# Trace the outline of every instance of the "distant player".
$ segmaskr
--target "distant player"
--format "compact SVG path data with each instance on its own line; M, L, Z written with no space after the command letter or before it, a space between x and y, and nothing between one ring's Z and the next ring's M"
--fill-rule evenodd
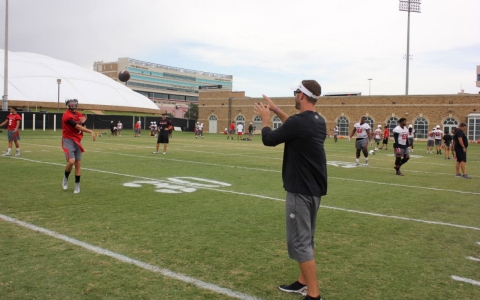
M400 169L402 165L406 163L409 159L409 153L408 134L408 130L406 126L406 118L402 118L398 120L399 125L395 127L393 131L394 135L394 146L395 164L394 168L396 171L396 175L404 176Z
M379 144L381 139L382 133L381 125L378 125L376 130L374 131L373 136L374 134L374 139L376 143L375 151L379 150Z
M379 149L383 149L384 144L386 148L387 151L388 149L388 143L389 137L390 135L389 130L387 125L384 126L384 131L382 145Z
M67 162L65 169L62 185L63 190L68 190L68 179L74 165L75 167L75 184L74 193L76 194L80 193L81 160L84 149L81 144L81 141L83 137L83 132L90 133L93 141L95 141L95 135L93 131L86 128L83 124L87 121L87 117L76 111L78 106L78 100L74 97L67 97L65 102L68 110L63 114L62 121L62 146Z
M450 149L452 145L453 135L449 134L445 134L443 137L444 146L445 154L445 159L450 159Z
M411 123L408 127L408 140L410 147L410 152L414 153L413 152L414 144L414 137L415 131Z
M368 166L368 144L371 138L370 127L368 123L365 123L366 117L362 117L360 122L355 123L351 134L347 141L349 141L356 132L356 139L355 143L356 151L356 165L359 165L360 151L362 151L365 158L365 165Z
M195 132L195 138L199 138L197 137L200 136L200 122L198 122L196 123Z
M335 126L334 129L334 141L337 142L338 137L339 133L339 129L338 126Z
M440 128L440 125L437 125L434 132L435 133L434 138L435 136L435 143L437 154L442 154L441 149L443 136L443 132Z
M233 136L235 133L235 126L234 121L232 121L229 127L229 133L227 137L227 141L231 136L232 141L233 140Z
M254 128L253 129L253 124L251 121L248 128L249 137L249 141L252 141L253 134Z
M239 123L237 126L237 140L240 140L242 138L243 132L244 127L242 123Z
M201 123L200 126L200 134L203 140L203 133L204 123Z
M137 137L140 137L140 121L138 121L135 124L134 129L135 135L133 136Z
M158 122L158 135L156 147L156 151L152 153L157 154L158 154L159 146L159 144L163 143L164 145L164 149L162 154L166 154L167 147L169 142L169 132L172 128L173 130L173 125L171 121L166 119L167 114L163 112L162 116L162 120Z
M123 129L123 125L120 120L119 120L117 124L117 128L119 137L121 137L121 134Z
M18 129L21 121L21 117L17 113L17 108L15 107L11 107L10 110L10 114L8 115L6 120L0 124L0 128L1 127L8 123L7 128L8 134L7 132L8 138L8 145L7 152L2 155L5 156L10 156L11 154L12 144L14 143L16 147L16 152L15 156L20 156L20 148L19 143L20 137Z
M433 154L433 148L435 140L435 132L436 128L435 127L428 133L427 142L427 152L425 153L429 154L427 153Z

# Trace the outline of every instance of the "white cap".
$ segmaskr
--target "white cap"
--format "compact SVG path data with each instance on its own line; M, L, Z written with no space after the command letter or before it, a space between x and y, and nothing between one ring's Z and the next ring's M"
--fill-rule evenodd
M253 124L251 121L250 124Z
M303 85L300 81L300 83L291 87L291 89L295 91L295 90L299 90L303 92L303 93L309 97L311 97L315 99L319 99L319 96L315 95L313 95L313 93L303 86Z
M440 127L440 125L437 125L436 128L439 129Z
M408 127L408 128L412 128L413 127L411 123Z
M383 126L379 125L376 127L380 128Z

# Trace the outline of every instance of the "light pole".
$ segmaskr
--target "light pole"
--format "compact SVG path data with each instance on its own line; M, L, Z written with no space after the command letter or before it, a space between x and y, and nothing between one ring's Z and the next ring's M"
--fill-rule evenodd
M59 110L59 105L60 93L60 89L61 79L57 79L58 89L58 97L57 110Z
M8 108L8 0L6 0L5 21L5 34L4 65L4 92L2 104L2 110L7 112Z
M228 115L228 122L227 127L229 128L231 122L232 112L232 99L235 97L229 97Z
M374 79L370 78L368 79L369 83L369 97L371 94L371 81Z
M409 48L410 26L410 12L416 12L421 13L420 8L421 0L399 0L399 10L402 11L407 11L408 13L407 34L407 44L406 65L406 78L405 95L408 95L409 81L409 60L410 56L409 52Z

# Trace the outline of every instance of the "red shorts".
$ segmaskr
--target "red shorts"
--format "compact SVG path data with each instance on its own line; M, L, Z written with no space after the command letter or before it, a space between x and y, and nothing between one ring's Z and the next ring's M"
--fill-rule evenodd
M243 133L242 132L238 132L238 135L242 135Z

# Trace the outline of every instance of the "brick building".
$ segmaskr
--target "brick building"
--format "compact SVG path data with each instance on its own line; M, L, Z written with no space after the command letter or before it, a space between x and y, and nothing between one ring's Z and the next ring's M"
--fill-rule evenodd
M468 133L470 140L480 140L480 95L459 94L453 95L394 96L367 96L345 97L321 97L317 103L317 111L326 121L328 134L333 134L334 125L339 125L340 135L347 135L351 132L354 123L358 122L362 116L368 116L367 121L371 126L386 125L392 130L397 124L398 119L403 117L407 118L407 124L413 124L418 138L425 138L428 132L436 125L440 125L444 132L449 132L461 122L466 122L468 126ZM251 121L258 132L262 125L261 119L254 113L253 108L254 103L261 102L264 98L253 98L245 97L245 92L213 91L202 91L199 95L199 122L205 123L204 132L223 132L231 121L248 125ZM283 111L290 115L296 113L293 97L271 98ZM272 112L270 121L273 129L282 125L280 121Z

